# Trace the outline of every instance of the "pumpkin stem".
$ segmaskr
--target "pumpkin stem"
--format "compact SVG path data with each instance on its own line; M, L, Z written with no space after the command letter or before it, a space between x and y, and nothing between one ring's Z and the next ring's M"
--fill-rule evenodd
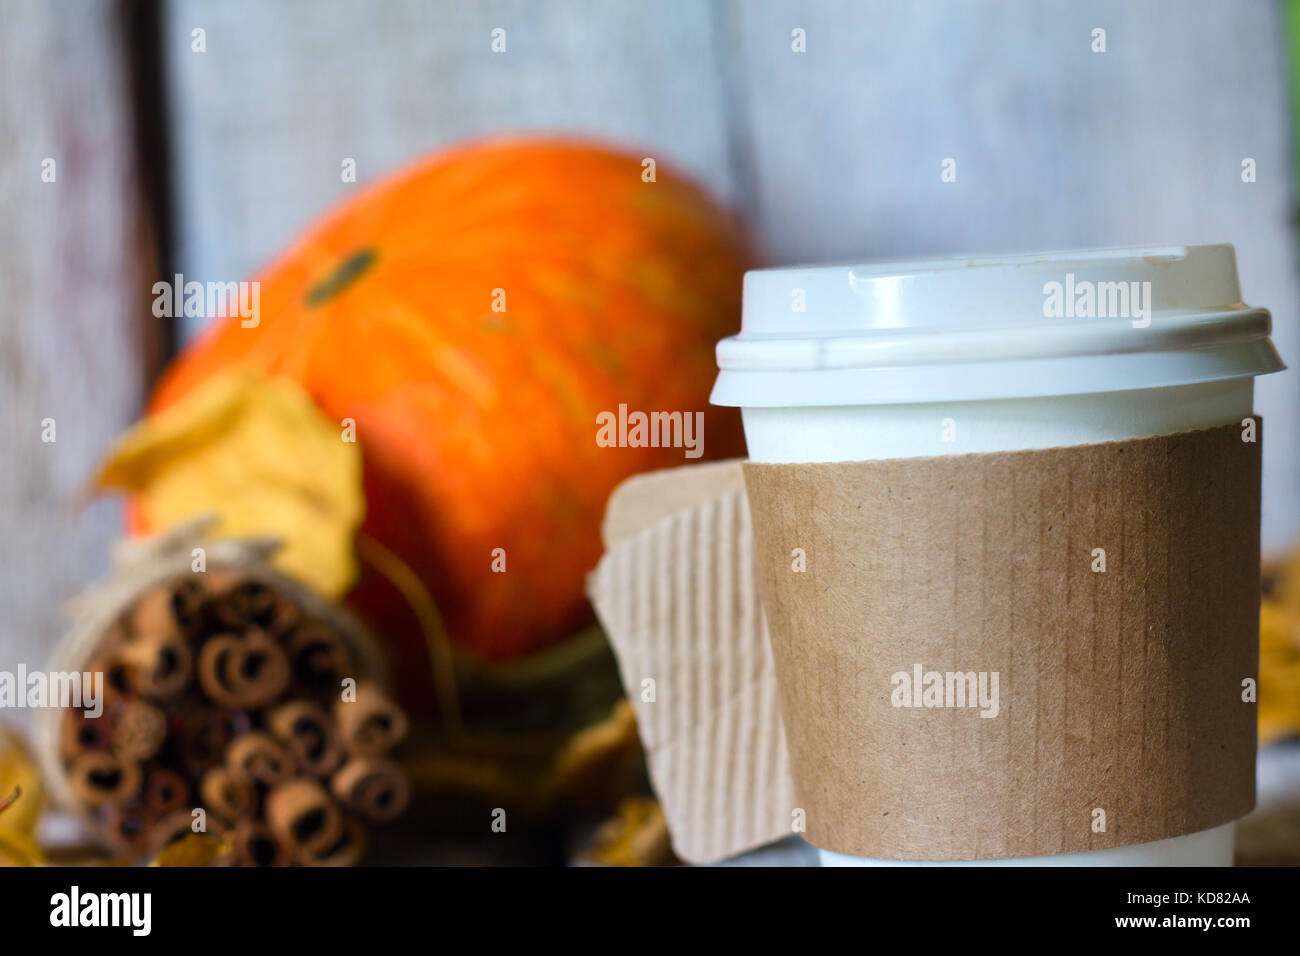
M371 267L377 259L377 252L372 248L365 248L354 253L337 266L325 279L310 288L305 295L305 304L314 307L322 304L339 294Z

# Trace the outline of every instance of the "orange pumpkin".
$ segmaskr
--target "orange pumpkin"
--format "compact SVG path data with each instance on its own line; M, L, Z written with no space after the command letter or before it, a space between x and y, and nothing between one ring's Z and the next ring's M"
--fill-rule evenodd
M642 158L564 139L476 143L413 165L338 207L260 274L260 323L244 329L237 315L222 320L172 365L152 398L150 411L164 409L217 370L238 368L295 379L333 419L354 418L364 460L367 514L363 529L416 571L440 608L452 640L484 660L508 660L560 640L591 619L582 584L601 553L598 530L606 498L617 483L636 472L686 463L682 448L599 447L596 440L598 413L628 410L705 412L704 456L725 458L744 449L737 418L708 404L716 341L737 327L742 273L751 259L735 223L694 186L659 165L655 182L644 182ZM411 694L426 685L427 659L412 614L382 575L367 571L350 598L394 641L398 674ZM504 548L505 573L493 572L493 553Z

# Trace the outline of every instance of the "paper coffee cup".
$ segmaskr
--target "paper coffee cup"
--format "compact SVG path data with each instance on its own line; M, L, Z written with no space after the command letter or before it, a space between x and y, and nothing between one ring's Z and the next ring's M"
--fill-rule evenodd
M757 270L745 275L742 332L719 343L714 404L741 407L751 462L788 464L875 461L1055 448L1139 439L1239 423L1252 416L1253 376L1284 368L1269 339L1270 315L1241 303L1233 248L1225 245L1110 250ZM1229 865L1233 856L1231 823L1174 838L1079 853L971 861L1023 865ZM825 865L962 865L963 860L869 859L821 850ZM777 677L795 665L778 659Z

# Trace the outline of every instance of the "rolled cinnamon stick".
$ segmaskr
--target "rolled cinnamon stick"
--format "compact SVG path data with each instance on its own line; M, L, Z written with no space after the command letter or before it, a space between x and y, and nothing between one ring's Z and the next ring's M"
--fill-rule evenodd
M177 748L183 760L191 767L201 770L219 762L223 759L233 734L230 713L219 709L199 706L182 711L177 721Z
M288 633L298 622L300 615L299 608L278 590L267 587L250 595L248 601L248 611L251 627L255 627L273 638L279 638Z
M250 814L254 808L255 800L253 781L241 772L233 770L225 766L214 766L205 771L199 783L199 796L203 804L210 812L223 819L233 822Z
M269 735L260 731L253 731L234 737L227 750L226 761L227 767L267 786L275 786L289 779L293 771L292 759L285 749Z
M144 805L148 812L157 817L162 817L187 807L190 795L190 786L185 777L173 770L162 766L148 768L144 782Z
M302 770L317 777L327 776L338 768L344 757L334 721L320 706L309 701L295 700L280 705L270 712L267 723L271 731L292 753Z
M210 582L205 580L207 573L197 573L189 577L180 579L173 584L170 600L170 608L172 616L182 634L191 638L197 635L202 627L204 603L209 592Z
M351 653L344 639L337 631L320 621L304 621L286 636L284 644L290 660L295 692L320 696L337 694L343 677L354 676L356 669Z
M69 781L74 794L83 803L95 807L124 802L140 791L142 774L139 766L136 762L120 758L108 751L88 751L74 758L69 769Z
M190 636L195 637L227 629L217 619L215 609L223 594L244 578L242 573L214 569L184 575L173 581L172 610L183 632Z
M187 642L177 632L166 634L142 634L124 643L117 653L121 660L132 668L141 694L154 699L167 699L177 695L185 688L192 674L193 658Z
M176 590L170 585L161 585L143 592L137 599L126 615L126 626L130 639L137 639L142 636L154 636L181 635L183 630L176 614Z
M209 600L207 610L209 617L220 629L236 633L255 627L277 638L293 627L298 618L298 607L266 582L252 578L244 578L234 582Z
M198 657L197 668L198 682L205 695L212 700L225 706L237 708L241 706L236 687L229 676L229 670L242 654L243 647L241 637L229 633L212 636L203 644Z
M123 702L114 714L111 738L113 748L119 755L133 760L142 761L156 754L164 742L167 730L165 713L159 708L141 700L129 700Z
M277 641L261 630L254 628L244 632L244 653L237 663L237 668L233 675L237 681L241 695L250 702L250 707L261 707L273 702L284 692L290 681L290 668L287 656Z
M80 710L66 709L62 717L60 743L60 753L65 761L71 761L84 752L96 750L108 750L111 745L111 722L103 717L97 718L89 718Z
M379 756L401 740L407 730L407 717L382 690L372 683L360 683L356 689L355 701L340 700L334 704L334 713L344 745L350 754L357 756Z
M316 781L300 777L278 784L267 796L265 808L267 822L274 834L289 848L291 855L300 860L326 852L339 841L343 834L343 815L339 808Z
M287 849L263 821L244 820L235 826L231 834L236 865L262 867L287 866L292 862Z
M337 840L318 851L305 853L298 858L306 866L324 866L343 867L356 865L365 853L365 832L363 827L354 820L345 820L341 834Z
M253 630L240 637L227 633L209 639L200 651L198 667L200 685L209 698L226 706L238 709L254 709L269 704L282 694L289 682L290 672L288 658L277 643L261 631Z
M245 583L249 580L241 575L217 591L212 592L205 604L205 613L208 628L238 633L248 626L250 622L248 612Z
M101 821L103 832L114 849L121 853L134 856L142 851L146 844L151 823L148 813L139 804L109 805L104 809Z
M87 667L90 672L103 674L105 705L137 696L140 692L140 679L137 667L124 660L117 649L106 649L91 660Z
M202 583L205 597L211 598L222 596L246 579L246 575L241 571L222 569L212 569L196 575L194 579Z
M150 856L155 856L171 844L193 832L202 832L220 834L225 830L220 822L204 819L204 829L200 831L194 830L195 816L193 808L177 809L160 819L150 827L146 843L147 850Z
M390 761L376 758L355 758L347 762L331 780L331 789L336 798L345 806L374 821L383 822L396 818L407 806L410 796L409 782L398 766Z

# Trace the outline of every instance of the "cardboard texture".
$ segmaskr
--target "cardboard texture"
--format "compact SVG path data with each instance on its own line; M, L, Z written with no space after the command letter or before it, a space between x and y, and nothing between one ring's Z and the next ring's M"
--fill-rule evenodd
M744 466L798 805L807 812L807 840L826 849L861 856L902 859L983 859L1087 851L1192 833L1239 818L1254 806L1255 704L1243 702L1243 679L1257 677L1258 638L1260 444L1244 441L1241 426L1226 427L1146 439L1032 451L832 464ZM655 673L678 674L737 651L720 645L707 651L681 642L702 605L672 606L672 596L721 587L724 604L731 589L718 579L687 583L709 546L701 515L645 539L643 560L620 563L620 574L672 575L635 603L642 621L678 621L672 637L655 637ZM997 672L997 707L957 706L961 679L935 684L926 673L984 673L990 695ZM734 783L733 769L759 757L733 751L694 771L700 790ZM701 713L698 703L660 709L660 720ZM665 571L662 550L675 545L678 564ZM901 693L920 677L914 706ZM665 678L662 697L684 688ZM802 548L807 570L793 570ZM624 679L651 672L633 666ZM657 741L681 739L656 730Z
M687 862L712 862L792 834L793 786L778 702L772 655L759 602L751 525L739 460L652 472L624 482L611 497L603 527L607 552L588 580L588 591L618 658L622 678L635 712L653 784L664 809L675 852Z

